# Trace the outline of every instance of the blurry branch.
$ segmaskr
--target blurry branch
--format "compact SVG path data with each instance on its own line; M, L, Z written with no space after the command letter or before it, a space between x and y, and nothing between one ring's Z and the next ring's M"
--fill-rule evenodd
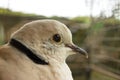
M113 37L115 38L111 37L107 38L109 37L106 38L102 40L107 41L115 41L120 40L120 38L118 37Z
M120 76L106 70L98 66L94 65L92 65L92 69L106 75L114 78L119 80L120 78Z
M112 16L118 18L116 19L120 19L120 1L116 4L115 5L112 11L112 14L113 12Z
M104 49L112 51L120 51L120 48L113 47L107 46L102 46Z
M115 27L111 26L108 26L110 27L103 30L101 31L107 31L115 29L119 29L120 27L120 26Z

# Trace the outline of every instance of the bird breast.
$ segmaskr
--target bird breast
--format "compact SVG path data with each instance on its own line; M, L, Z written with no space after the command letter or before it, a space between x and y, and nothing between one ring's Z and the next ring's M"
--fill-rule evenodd
M56 66L56 64L51 66L51 68L56 79L54 80L73 80L71 71L70 70L67 64L65 63L60 63L62 64L57 64Z

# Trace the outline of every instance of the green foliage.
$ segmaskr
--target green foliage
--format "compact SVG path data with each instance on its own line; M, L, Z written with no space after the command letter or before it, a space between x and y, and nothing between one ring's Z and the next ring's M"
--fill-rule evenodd
M11 15L20 16L24 16L22 17L27 16L38 16L34 14L30 14L19 12L14 12L9 9L1 8L0 9L0 14L7 15Z
M58 20L60 19L67 20L69 19L65 17L53 16L49 18L55 19Z
M100 30L100 29L104 27L104 26L103 22L97 22L93 24L91 28L92 32L95 31L96 32Z
M86 34L86 29L82 30L79 30L75 33L73 35L73 42L78 45L80 46L80 44L81 46L84 41L87 35Z
M107 18L109 19L105 19L103 22L106 28L107 27L108 27L120 25L120 20L113 18Z
M3 44L4 38L4 30L2 25L0 21L0 45Z
M81 17L80 16L78 17L72 18L71 20L76 22L83 23L90 23L90 17L85 17L87 16Z

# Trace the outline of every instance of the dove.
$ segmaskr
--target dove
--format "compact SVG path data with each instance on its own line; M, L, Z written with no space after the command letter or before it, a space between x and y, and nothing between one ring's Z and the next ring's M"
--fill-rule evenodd
M76 54L79 53L84 55L87 57L88 57L87 52L83 49L75 45L72 41L72 36L71 32L67 27L66 25L56 20L48 19L45 19L41 20L37 20L27 23L19 29L13 33L12 34L8 43L0 47L0 80L73 80L72 73L70 69L66 63L66 58L70 55Z

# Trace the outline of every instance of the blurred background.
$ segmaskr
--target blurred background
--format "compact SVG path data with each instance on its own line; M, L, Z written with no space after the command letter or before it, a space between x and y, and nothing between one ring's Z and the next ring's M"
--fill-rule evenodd
M58 20L67 25L68 28L72 31L73 37L73 42L79 46L87 50L89 54L89 58L87 60L84 56L80 55L76 55L70 56L67 60L67 62L71 69L73 73L74 80L120 80L120 0L0 0L0 45L2 45L8 42L10 38L11 33L12 33L18 29L26 23L34 20L45 19L53 19Z

